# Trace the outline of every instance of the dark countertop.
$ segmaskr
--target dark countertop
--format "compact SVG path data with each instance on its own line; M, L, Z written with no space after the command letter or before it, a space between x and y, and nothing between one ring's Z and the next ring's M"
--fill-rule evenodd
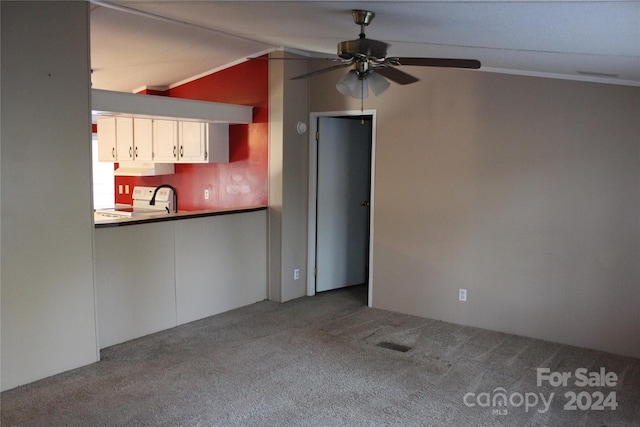
M172 212L165 215L145 216L144 215L128 218L107 218L98 220L94 220L95 228L105 228L126 226L151 223L189 219L232 214L266 210L267 206L259 205L261 206L254 206L238 208L228 208L207 210L191 211L185 211L176 213Z

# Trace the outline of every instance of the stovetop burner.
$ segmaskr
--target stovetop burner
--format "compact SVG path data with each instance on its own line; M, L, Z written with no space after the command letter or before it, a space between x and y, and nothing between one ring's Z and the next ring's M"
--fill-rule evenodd
M145 216L154 215L161 215L169 213L168 208L162 209L147 209L134 207L130 205L120 205L113 208L109 208L97 209L95 212L97 215L110 218L128 218L136 216L140 216L145 215Z

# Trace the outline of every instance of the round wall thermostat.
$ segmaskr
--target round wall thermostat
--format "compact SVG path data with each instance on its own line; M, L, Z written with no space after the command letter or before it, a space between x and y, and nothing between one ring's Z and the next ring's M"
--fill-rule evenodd
M301 121L298 121L297 124L296 128L298 133L300 134L304 134L307 130L307 124Z

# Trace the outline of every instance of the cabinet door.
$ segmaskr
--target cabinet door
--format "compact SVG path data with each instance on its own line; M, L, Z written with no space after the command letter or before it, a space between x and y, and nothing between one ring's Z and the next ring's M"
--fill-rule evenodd
M193 122L179 122L179 139L180 145L179 154L180 162L191 163L206 161L205 138L206 134L205 127L205 123Z
M153 120L153 143L154 161L161 163L174 163L178 161L178 149L177 140L178 136L177 131L177 122L169 120Z
M102 162L116 162L116 122L115 117L99 117L97 120L98 146L98 160Z
M229 125L225 123L208 123L186 122L180 122L179 127L179 135L180 151L179 158L181 163L196 163L225 162L229 162Z
M133 151L134 147L133 142L133 118L129 117L116 117L116 157L118 161L129 161L134 160L134 155Z
M137 161L153 161L153 149L152 126L152 119L135 118L133 123L134 135L134 159Z

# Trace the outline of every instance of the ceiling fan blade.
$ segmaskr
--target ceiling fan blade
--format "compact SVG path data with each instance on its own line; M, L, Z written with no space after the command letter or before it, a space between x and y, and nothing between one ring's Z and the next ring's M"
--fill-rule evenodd
M269 60L267 61L276 60L306 60L323 61L342 62L346 61L344 59L337 57L280 57L282 58L275 57L261 56L259 57L247 57L246 60Z
M472 59L460 59L438 58L428 58L406 57L397 57L393 58L387 58L387 61L394 64L403 65L420 66L443 67L459 68L478 69L481 67L480 61Z
M340 64L329 67L324 68L311 72L291 78L291 80L295 80L307 78L312 77L329 72L335 70L351 66L353 62L349 62L341 64Z
M419 79L392 66L383 66L374 68L374 71L391 80L399 84L404 85L414 83L420 80Z

